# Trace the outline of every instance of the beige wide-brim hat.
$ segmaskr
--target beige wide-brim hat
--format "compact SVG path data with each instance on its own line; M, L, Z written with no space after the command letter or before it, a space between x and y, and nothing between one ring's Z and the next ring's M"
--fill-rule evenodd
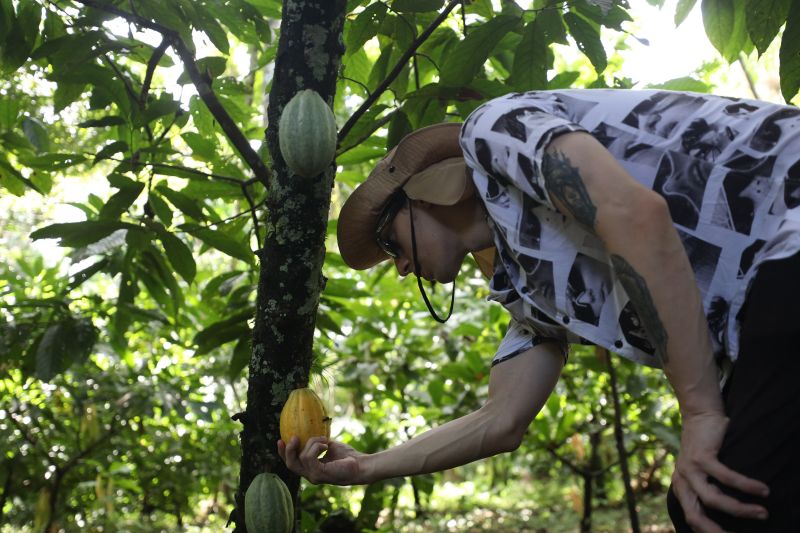
M455 205L469 193L467 186L468 175L459 141L460 123L441 123L416 130L404 137L376 166L364 182L355 189L343 206L338 220L337 237L340 253L346 264L355 269L366 269L390 258L377 244L375 232L379 219L393 195L401 188L410 199L421 200L438 205ZM493 248L473 254L483 273L489 276L491 272L494 252Z

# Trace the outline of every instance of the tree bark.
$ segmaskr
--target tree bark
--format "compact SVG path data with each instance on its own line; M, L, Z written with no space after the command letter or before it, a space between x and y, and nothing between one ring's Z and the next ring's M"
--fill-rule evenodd
M277 454L280 410L291 390L308 384L312 358L313 335L320 294L324 287L322 269L325 253L324 245L335 167L334 163L321 175L307 180L291 174L280 154L278 139L278 122L282 110L294 94L303 89L313 89L332 105L343 48L342 31L346 8L346 0L285 0L283 4L279 43L269 103L266 137L272 161L272 173L267 191L266 240L260 255L260 268L252 353L250 361L246 412L239 418L244 426L241 435L242 458L235 510L232 516L238 532L244 531L244 495L252 479L261 472L275 472L286 482L297 503L299 478L287 470Z
M614 408L614 432L618 451L625 490L627 507L629 512L631 527L633 533L640 533L640 529L636 505L635 496L632 488L628 462L628 454L624 442L624 432L622 424L621 407L620 403L615 370L609 353L606 351L605 356L606 363L610 376L610 383ZM605 351L598 347L597 350Z

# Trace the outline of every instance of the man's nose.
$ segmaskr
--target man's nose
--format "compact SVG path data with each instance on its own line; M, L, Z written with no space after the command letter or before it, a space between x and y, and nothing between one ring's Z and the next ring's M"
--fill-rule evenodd
M404 277L408 275L411 269L409 260L403 257L398 257L394 259L395 266L399 275L402 277Z

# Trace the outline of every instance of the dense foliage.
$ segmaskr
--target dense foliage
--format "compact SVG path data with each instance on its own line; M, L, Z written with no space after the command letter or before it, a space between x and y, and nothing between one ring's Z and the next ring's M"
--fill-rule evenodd
M250 358L259 258L266 235L293 230L264 224L267 182L271 177L271 157L264 144L265 96L271 86L282 6L278 0L0 0L0 341L0 523L37 530L156 530L191 524L219 530L229 518L238 481L240 425L230 417L244 410L245 374ZM410 130L444 120L462 120L484 100L514 90L571 87L633 87L637 81L620 77L616 48L625 48L630 17L626 0L533 1L349 0L343 38L346 47L333 104L339 130L336 183L329 234L334 235L336 208L380 156ZM478 407L486 395L489 361L508 321L501 308L482 302L487 290L474 264L463 268L454 318L444 327L429 321L411 280L397 281L388 265L358 274L344 267L331 238L324 267L327 280L318 311L313 382L333 408L334 434L363 452L377 451ZM578 514L589 520L592 506L619 506L623 500L608 361L603 354L575 349L560 384L519 451L447 473L379 483L365 488L307 487L302 494L302 528L313 531L322 521L355 520L360 528L390 530L440 509L459 489L475 492L471 504L517 509L534 524L576 524ZM636 495L663 494L677 440L678 413L662 374L620 362L616 386L622 399L626 447ZM791 0L702 0L701 5L708 37L726 61L766 50L784 27L779 53L781 90L788 101L800 88L799 2ZM706 78L688 75L662 86L700 91L714 89ZM696 2L679 0L673 21L680 25ZM511 482L523 486L522 496L510 497ZM309 33L307 47L314 49L320 36ZM578 48L581 58L564 52Z

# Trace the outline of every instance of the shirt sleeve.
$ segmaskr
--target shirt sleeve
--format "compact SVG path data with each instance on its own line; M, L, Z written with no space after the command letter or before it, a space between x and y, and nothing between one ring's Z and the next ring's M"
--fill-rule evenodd
M507 332L496 353L491 362L492 367L500 363L510 359L536 346L545 342L557 342L560 344L564 359L565 365L568 357L568 347L566 343L560 340L533 333L528 329L512 318Z
M587 130L580 125L536 107L501 100L490 102L479 108L469 117L462 130L461 143L467 164L475 171L517 187L538 202L554 207L547 192L542 171L542 159L550 142L562 134Z

